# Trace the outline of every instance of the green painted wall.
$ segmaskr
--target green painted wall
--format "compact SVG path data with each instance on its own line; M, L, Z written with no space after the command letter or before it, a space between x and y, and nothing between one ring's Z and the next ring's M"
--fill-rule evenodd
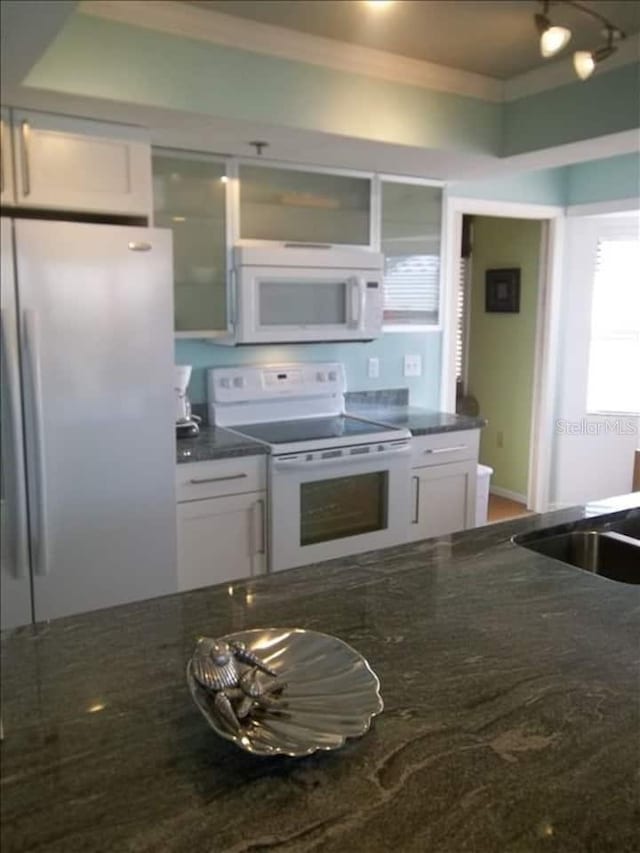
M640 197L640 154L634 153L574 165L567 168L567 180L566 205L574 205L618 199Z
M509 156L640 127L640 63L633 63L610 71L602 68L586 81L579 81L506 103L504 110L504 132L501 156Z
M277 58L109 21L76 13L26 79L26 85L69 93L272 124L401 144L499 154L501 138L501 105L474 98L453 95L304 63ZM203 139L203 150L211 145Z
M194 365L189 391L192 402L206 402L206 367L268 363L339 361L345 363L348 391L393 388L409 388L411 404L439 409L441 358L441 334L437 332L417 333L389 333L370 343L355 343L279 346L225 347L198 340L175 340L176 363ZM414 353L422 355L423 375L418 378L404 378L403 373L404 355ZM367 359L373 356L380 358L380 375L378 379L368 379L367 374Z
M480 461L494 469L492 484L525 495L527 487L530 426L532 403L540 239L541 222L487 217L474 217L468 379L469 392L479 400L481 414L488 419L488 426L481 432ZM484 279L487 268L521 267L521 293L520 314L485 313L485 293ZM503 447L497 447L499 432L503 437Z
M586 82L576 82L503 104L428 89L250 52L110 21L77 12L25 79L28 86L80 95L337 134L351 137L437 149L449 149L505 156L613 133L640 126L640 64L631 64L608 71L605 66ZM212 146L203 140L203 149Z
M496 176L480 180L459 182L453 182L448 185L448 195L469 198L555 205L564 206L566 194L566 168L560 167L502 176Z

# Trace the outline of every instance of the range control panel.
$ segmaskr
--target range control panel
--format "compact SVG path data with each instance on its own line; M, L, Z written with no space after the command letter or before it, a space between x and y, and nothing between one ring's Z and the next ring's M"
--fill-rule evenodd
M343 395L345 390L345 380L343 364L337 363L326 363L289 364L242 367L216 368L208 370L208 398L210 403L242 403L261 402L282 398L297 398L339 395Z

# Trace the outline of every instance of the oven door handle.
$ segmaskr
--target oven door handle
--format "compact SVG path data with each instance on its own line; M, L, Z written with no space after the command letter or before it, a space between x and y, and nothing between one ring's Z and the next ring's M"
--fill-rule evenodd
M383 459L399 458L410 455L411 451L410 443L381 451L357 454L349 454L333 457L318 458L307 460L304 453L293 457L272 457L272 466L274 471L307 470L311 468L327 467L337 461L341 466L355 464L376 462Z

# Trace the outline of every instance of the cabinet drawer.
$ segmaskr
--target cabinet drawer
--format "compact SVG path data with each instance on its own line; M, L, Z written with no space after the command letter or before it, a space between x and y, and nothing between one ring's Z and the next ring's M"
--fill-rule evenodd
M446 463L477 459L479 451L479 430L475 429L412 437L412 467L422 467L446 464Z
M176 497L178 502L197 500L225 495L249 493L266 489L266 456L250 456L203 462L190 463L178 465L176 471Z

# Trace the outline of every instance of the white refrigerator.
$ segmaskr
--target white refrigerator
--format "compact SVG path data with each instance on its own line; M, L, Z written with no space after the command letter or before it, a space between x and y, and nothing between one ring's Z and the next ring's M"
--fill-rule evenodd
M2 629L151 597L176 592L174 399L172 390L173 352L172 252L170 231L134 227L2 218L1 328L2 333L1 602Z

